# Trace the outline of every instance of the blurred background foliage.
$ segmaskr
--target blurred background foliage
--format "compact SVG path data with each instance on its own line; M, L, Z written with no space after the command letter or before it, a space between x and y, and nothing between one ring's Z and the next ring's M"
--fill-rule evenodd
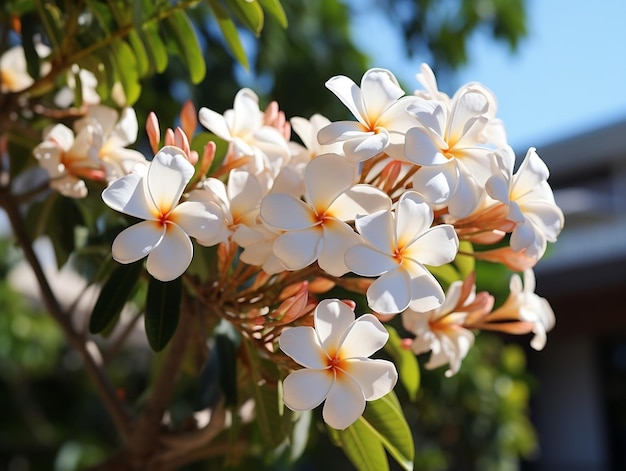
M262 106L276 99L289 118L320 113L332 119L347 117L345 109L323 84L331 75L344 74L357 81L368 67L376 66L376 59L360 48L351 29L351 17L367 11L402 30L407 57L423 57L444 80L469 59L468 42L474 34L486 34L514 50L526 34L524 0L378 0L362 1L316 0L283 0L282 5L289 26L281 24L280 15L266 15L259 35L239 23L238 38L248 60L248 70L238 61L232 37L228 39L215 20L215 10L237 2L127 2L115 0L117 7L133 5L134 22L159 6L184 5L195 30L206 68L204 75L192 83L184 52L172 45L172 37L163 37L164 45L171 54L168 66L134 78L141 87L134 104L141 125L152 110L166 126L175 122L185 99L220 112L231 107L234 95L241 86L251 87L261 96ZM113 429L81 371L80 359L67 347L53 320L9 286L6 274L21 259L7 236L0 243L0 458L0 469L11 471L41 470L70 471L96 464L115 449L116 441ZM537 442L527 414L532 381L526 374L523 348L483 332L456 377L445 378L442 370L422 371L422 385L416 402L407 401L400 386L398 394L407 406L405 413L415 433L417 470L517 470L519 457L531 457ZM322 429L295 465L278 453L274 460L250 457L243 462L229 461L226 469L344 469L349 466L342 452L330 444ZM11 0L4 2L0 14L0 38L4 46L17 40L9 34L15 17L21 16L25 42L33 41L27 36L50 27L42 22L41 9L63 13L69 1ZM125 389L117 392L142 401L141 391L150 380L145 374L150 355L129 348L108 366L113 377L124 378ZM172 411L183 410L198 399L197 387L191 377L182 382ZM97 19L112 2L90 0L71 4L71 9L81 8ZM225 469L223 458L188 469ZM489 279L501 289L509 277L495 271ZM59 39L79 50L84 46L70 34ZM33 140L40 131L31 129L24 132ZM408 91L417 84L403 84Z

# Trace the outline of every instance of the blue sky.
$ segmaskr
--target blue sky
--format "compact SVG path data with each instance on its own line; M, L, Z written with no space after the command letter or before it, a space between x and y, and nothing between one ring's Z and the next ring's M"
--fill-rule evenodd
M471 41L470 64L459 72L459 84L471 81L480 81L493 90L499 102L498 116L504 120L511 145L517 149L544 144L626 118L626 0L527 0L529 35L521 43L517 53L512 56L505 44L496 44L488 37L477 36ZM375 65L390 68L405 84L415 84L414 76L423 60L419 58L409 61L397 52L398 37L392 27L388 26L378 35L356 34L365 50L371 52L376 59ZM358 30L368 31L379 18L358 18Z

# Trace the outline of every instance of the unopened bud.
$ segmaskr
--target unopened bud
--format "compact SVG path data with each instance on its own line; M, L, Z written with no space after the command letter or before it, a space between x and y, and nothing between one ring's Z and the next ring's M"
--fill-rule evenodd
M181 110L180 117L181 126L183 131L190 140L193 136L197 127L197 115L195 107L191 100L187 100L183 106Z
M149 142L152 150L156 155L160 147L160 129L158 119L154 112L150 112L147 119L146 124L146 131L148 135Z

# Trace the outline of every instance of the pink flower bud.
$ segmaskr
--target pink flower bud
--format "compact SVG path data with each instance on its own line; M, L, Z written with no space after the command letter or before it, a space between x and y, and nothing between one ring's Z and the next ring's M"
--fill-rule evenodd
M147 119L146 124L146 131L148 135L149 142L152 150L155 154L159 151L160 147L160 131L158 119L154 112L150 112Z

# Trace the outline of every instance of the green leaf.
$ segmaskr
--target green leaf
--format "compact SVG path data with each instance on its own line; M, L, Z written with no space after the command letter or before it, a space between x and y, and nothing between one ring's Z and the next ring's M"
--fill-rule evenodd
M376 435L390 454L405 470L410 471L413 469L415 452L413 438L411 431L406 421L400 404L395 394L392 392L375 401L368 402L364 414L359 420L365 423Z
M259 2L263 8L265 10L273 16L279 23L282 28L287 28L288 24L287 17L283 8L279 0L259 0Z
M155 352L161 351L167 344L175 332L178 323L182 293L182 279L181 277L169 282L162 282L150 276L147 294L145 316L145 328L148 340L151 347Z
M389 334L389 339L385 346L385 350L392 358L398 370L399 379L406 390L410 399L415 402L420 384L420 371L418 362L416 356L413 352L402 347L402 340L400 336L392 326L384 324Z
M264 22L264 15L263 10L256 0L246 1L248 0L225 0L240 21L251 31L257 36L262 31Z
M462 280L467 278L475 269L475 259L473 256L469 255L458 254L453 262L457 269ZM471 254L474 252L472 243L468 241L461 241L459 245L459 252Z
M41 61L35 47L34 40L38 30L35 28L36 20L36 16L30 14L23 17L21 22L22 28L22 43L27 64L27 72L33 79L38 80L40 77L41 65Z
M138 70L136 66L136 58L130 46L125 41L119 40L114 42L115 58L117 76L124 90L126 105L131 106L137 101L141 93Z
M261 373L265 368L257 349L247 341L243 341L250 364L250 381L255 402L255 416L256 422L260 430L262 439L266 446L273 448L277 447L284 440L288 433L286 425L290 420L291 414L283 409L280 395L278 385L265 380Z
M169 27L178 52L184 60L189 71L192 83L196 84L200 82L204 79L206 72L206 66L203 53L201 48L195 31L190 19L185 12L179 10L166 18L166 23Z
M136 59L137 68L139 77L145 77L154 73L153 63L149 59L145 46L139 35L135 30L131 30L128 36L128 40L133 51Z
M158 29L154 23L147 23L143 25L142 30L138 30L138 34L145 46L146 53L148 54L148 59L155 69L157 73L161 73L166 69L168 62L168 55L167 50L158 32Z
M341 447L354 466L360 471L385 471L389 470L389 466L386 454L380 438L364 420L361 418L344 430L338 430L328 427L329 436L335 445Z
M222 34L227 43L228 46L235 58L244 68L248 69L249 67L247 56L241 42L236 26L229 16L227 10L220 4L218 0L208 0Z
M106 329L113 320L118 317L131 294L143 270L143 260L134 263L118 265L102 288L98 299L94 308L90 319L89 328L91 333L98 333Z
M58 7L51 2L44 0L35 0L36 7L51 45L54 53L58 52L63 38L63 33L62 14Z

